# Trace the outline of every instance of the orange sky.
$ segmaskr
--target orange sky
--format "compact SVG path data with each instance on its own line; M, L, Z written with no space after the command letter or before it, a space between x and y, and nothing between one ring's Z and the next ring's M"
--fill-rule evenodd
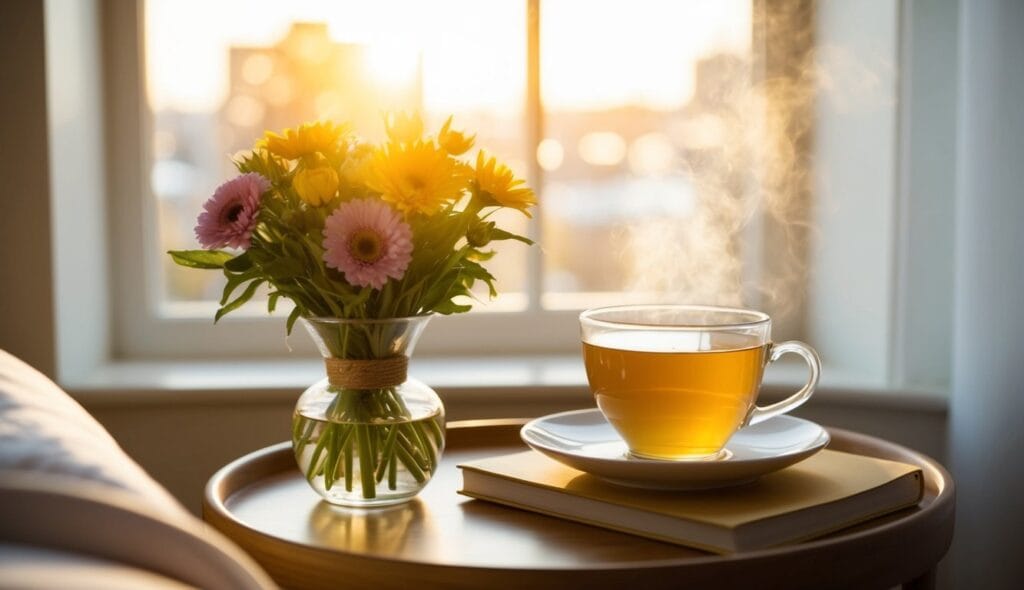
M456 111L481 108L501 113L516 112L521 107L525 75L525 0L340 1L322 0L216 0L146 0L146 28L149 95L154 109L215 110L227 95L227 49L233 45L271 45L281 38L293 21L327 21L331 36L338 41L366 44L382 82L398 82L413 73L417 50L423 52L425 105L428 111ZM693 87L692 62L702 54L724 50L747 51L750 37L750 0L631 0L625 1L543 0L542 5L542 85L546 107L597 109L629 104L661 109L675 108L688 100Z

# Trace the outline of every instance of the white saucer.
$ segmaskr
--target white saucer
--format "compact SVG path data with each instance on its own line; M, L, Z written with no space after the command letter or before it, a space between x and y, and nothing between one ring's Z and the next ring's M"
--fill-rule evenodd
M628 455L625 443L597 408L552 414L533 420L521 429L521 438L532 448L564 464L616 484L634 487L671 490L694 490L740 485L809 457L826 446L830 439L829 435L821 426L809 421L786 415L777 416L760 423L737 431L727 444L724 459L702 461L669 461L642 459Z

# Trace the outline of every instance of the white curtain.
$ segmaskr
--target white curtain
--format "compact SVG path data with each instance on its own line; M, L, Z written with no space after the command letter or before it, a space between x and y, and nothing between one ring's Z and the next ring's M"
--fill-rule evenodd
M1024 400L1024 172L1024 1L1020 0L961 0L959 120L953 366L950 436L953 471L958 488L956 535L954 541L953 570L954 588L1014 588L1024 579Z

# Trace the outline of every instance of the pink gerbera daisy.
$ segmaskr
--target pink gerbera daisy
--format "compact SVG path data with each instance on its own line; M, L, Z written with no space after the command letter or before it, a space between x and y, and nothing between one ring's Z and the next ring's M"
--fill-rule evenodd
M398 213L383 202L368 199L350 201L342 204L326 219L323 234L324 259L327 265L342 272L349 283L360 287L367 286L380 290L389 278L400 279L408 267L413 249L411 227L403 221Z
M256 173L246 173L226 182L218 187L211 198L204 205L204 211L199 215L195 233L201 245L208 249L216 249L225 247L247 249L251 244L251 235L255 228L262 194L270 189L270 182Z

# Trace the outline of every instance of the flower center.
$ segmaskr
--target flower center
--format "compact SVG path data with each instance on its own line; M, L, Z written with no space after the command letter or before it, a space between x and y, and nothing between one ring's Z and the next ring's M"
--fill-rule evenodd
M224 215L225 220L230 223L237 221L240 215L243 210L242 204L236 203L231 206L225 210Z
M370 229L362 229L353 233L349 241L349 250L351 254L356 260L370 265L380 259L383 253L383 242L379 234Z
M419 191L426 187L426 183L423 179L418 176L413 174L409 174L406 178L407 181L414 191Z

